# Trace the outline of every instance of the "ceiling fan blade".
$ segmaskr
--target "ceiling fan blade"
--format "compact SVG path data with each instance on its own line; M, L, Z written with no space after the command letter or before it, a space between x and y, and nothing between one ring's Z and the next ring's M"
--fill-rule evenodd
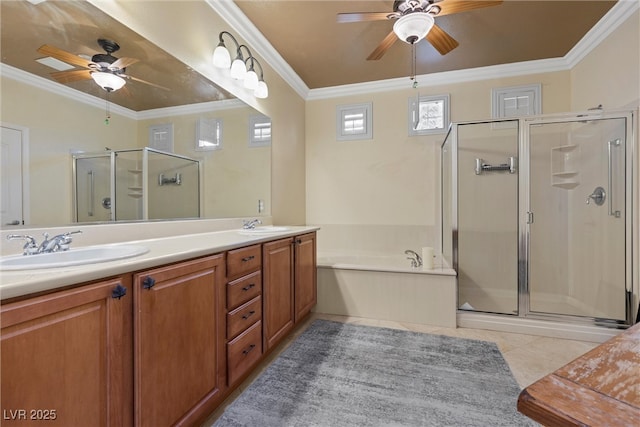
M78 66L89 68L90 61L74 54L65 51L50 45L45 44L40 47L37 51L43 55L50 56L61 61Z
M444 0L436 4L442 9L436 16L441 16L464 12L476 9L499 5L504 2L501 0L480 0L476 1L464 0Z
M452 50L459 46L459 43L452 37L436 24L435 24L429 32L426 37L426 38L441 55L444 55L448 53Z
M86 80L91 78L91 70L70 70L66 71L55 72L50 74L53 79L60 83L68 83L82 80Z
M375 21L386 20L391 19L397 17L395 13L389 12L363 12L359 13L341 13L337 14L337 23L343 23L362 22Z
M123 78L135 81L142 83L161 89L168 91L171 89L166 88L166 87L149 82L135 77L123 74L118 74Z
M130 58L122 57L124 58L120 58L110 65L109 68L114 70L123 69L139 61L139 60L134 58Z
M398 39L395 33L392 30L376 48L367 58L367 60L379 60L394 43Z

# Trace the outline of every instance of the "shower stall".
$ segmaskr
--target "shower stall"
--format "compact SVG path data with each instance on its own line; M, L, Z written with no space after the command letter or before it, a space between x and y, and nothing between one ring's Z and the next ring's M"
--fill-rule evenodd
M619 327L631 324L638 305L637 282L633 252L637 232L635 228L635 159L634 112L606 113L598 110L582 114L549 116L452 124L442 147L442 255L458 273L458 310L575 323Z
M107 151L93 154L85 153L73 155L73 182L74 222L122 221L186 218L198 218L200 214L200 164L197 160L148 148Z

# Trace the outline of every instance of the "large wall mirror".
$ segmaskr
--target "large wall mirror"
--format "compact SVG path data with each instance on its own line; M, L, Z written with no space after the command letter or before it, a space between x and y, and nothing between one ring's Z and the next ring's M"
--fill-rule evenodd
M200 197L199 218L225 218L270 215L271 161L270 131L263 126L269 119L202 76L89 3L82 1L47 1L36 4L26 1L0 2L2 68L0 106L2 130L2 228L20 227L22 220L6 209L19 203L28 226L50 226L71 224L78 217L74 207L74 177L73 158L78 156L154 148L198 161L200 168L199 189ZM110 55L127 60L125 86L111 93L99 87L79 58L90 62L95 54L109 54L97 39L105 39L118 43L119 49ZM165 196L161 197L159 205L180 203L180 198L169 194L180 189L170 181ZM62 52L69 52L68 61L51 61L52 56L65 56ZM95 194L98 206L105 197ZM180 175L183 185L190 174Z

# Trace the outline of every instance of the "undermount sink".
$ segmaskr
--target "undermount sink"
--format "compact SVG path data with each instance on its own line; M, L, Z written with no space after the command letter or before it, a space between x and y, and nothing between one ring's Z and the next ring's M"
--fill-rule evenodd
M256 227L252 229L242 229L239 231L241 234L254 235L267 234L288 231L290 227L282 226L259 226L261 227Z
M111 245L104 245L75 248L65 251L32 255L19 255L0 257L0 270L6 271L11 270L26 270L52 268L75 266L119 260L135 257L143 254L149 251L147 247L139 245L127 244L115 244Z

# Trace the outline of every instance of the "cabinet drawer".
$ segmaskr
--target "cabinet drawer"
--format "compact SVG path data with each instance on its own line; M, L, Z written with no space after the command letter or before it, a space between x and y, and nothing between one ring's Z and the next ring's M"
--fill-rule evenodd
M234 250L228 251L227 256L227 274L228 278L235 278L256 270L260 269L262 263L261 256L261 245L254 245Z
M228 370L228 377L229 385L233 384L245 374L260 358L262 354L262 322L258 321L235 339L227 344Z
M228 283L227 286L227 309L230 311L261 294L262 292L262 275L260 270L249 275Z
M262 300L260 296L257 297L227 314L227 338L229 339L233 338L241 332L246 329L262 317Z

